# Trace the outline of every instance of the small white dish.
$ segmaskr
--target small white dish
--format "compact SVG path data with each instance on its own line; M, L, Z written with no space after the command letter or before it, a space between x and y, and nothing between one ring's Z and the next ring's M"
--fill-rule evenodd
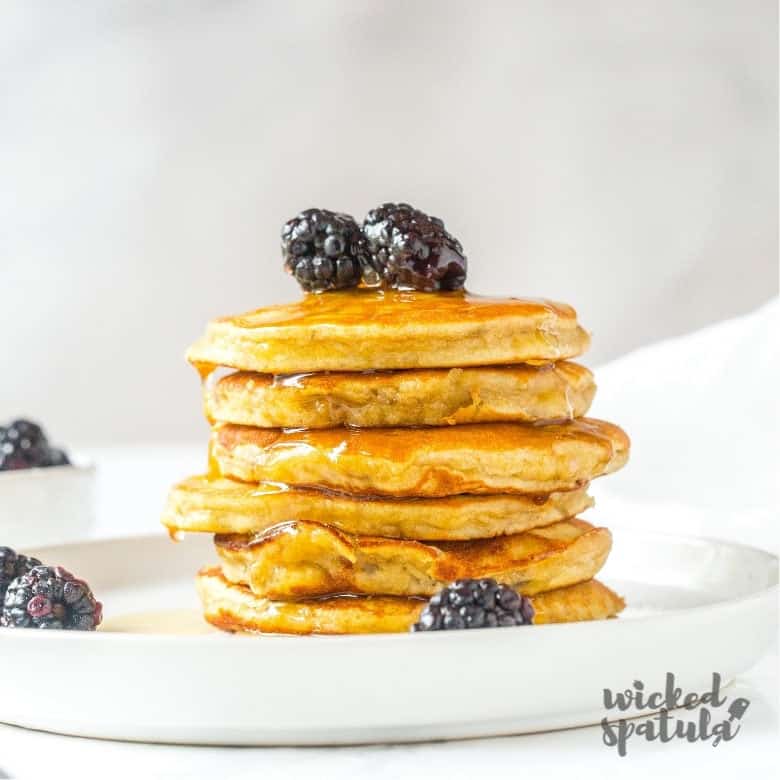
M767 552L727 542L619 530L602 579L625 596L630 606L619 619L568 624L416 634L323 637L233 636L214 631L201 619L193 584L194 571L214 558L211 539L200 535L176 544L161 536L68 545L31 551L46 562L60 564L89 581L104 606L105 622L97 633L0 629L3 661L14 673L5 676L0 701L0 722L82 736L153 742L240 745L299 745L413 741L533 732L598 723L605 715L602 705L603 688L621 692L640 679L648 690L663 690L667 672L673 672L677 685L687 692L707 692L716 671L725 683L752 666L766 651L777 632L777 558Z
M57 544L85 538L94 525L95 517L95 483L96 469L92 463L73 457L72 465L7 471L0 472L0 545L9 546L15 548Z

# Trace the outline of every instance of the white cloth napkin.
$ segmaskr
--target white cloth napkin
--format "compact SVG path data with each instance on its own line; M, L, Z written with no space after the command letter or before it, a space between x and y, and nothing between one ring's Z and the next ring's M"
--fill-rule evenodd
M598 503L591 519L603 525L631 525L665 531L725 538L770 549L778 550L778 465L778 390L780 386L780 350L778 346L779 299L774 299L756 311L685 336L642 348L595 370L598 392L590 415L619 423L633 439L630 463L622 472L594 482L593 491Z

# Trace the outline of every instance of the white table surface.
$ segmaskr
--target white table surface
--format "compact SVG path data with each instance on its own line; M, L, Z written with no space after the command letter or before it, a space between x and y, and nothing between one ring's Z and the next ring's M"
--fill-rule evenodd
M777 764L778 730L778 657L775 649L730 689L732 697L743 696L751 702L738 738L714 748L708 743L648 743L631 740L629 756L622 759L602 744L600 728L594 727L534 735L403 746L361 746L341 748L224 748L145 745L74 738L0 726L0 770L12 777L101 777L159 777L366 778L424 777L429 778L472 778L480 774L492 778L516 778L543 770L547 778L577 770L577 777L602 777L619 768L641 776L674 770L675 774L706 770L710 776L725 777L752 770L768 770ZM99 465L98 516L94 536L108 536L162 532L157 518L169 484L184 475L197 472L204 466L203 446L146 446L89 450Z

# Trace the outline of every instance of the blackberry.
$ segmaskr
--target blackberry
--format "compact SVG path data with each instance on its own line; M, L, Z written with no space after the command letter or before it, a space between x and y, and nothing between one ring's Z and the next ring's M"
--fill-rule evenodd
M11 470L29 468L44 465L48 454L49 445L46 437L40 426L27 420L20 419L14 421L0 433L0 470Z
M0 625L6 627L81 630L94 630L102 619L102 604L96 601L87 583L78 579L61 567L37 566L12 581L8 586L5 596Z
M45 464L47 466L59 466L70 465L70 461L68 456L62 449L54 448L50 448L48 454L47 460Z
M446 231L443 220L429 216L407 204L386 203L369 212L363 224L363 231L367 244L371 271L392 286L427 291L460 289L464 286L467 268L467 261L460 242Z
M520 595L513 589L503 584L499 585L494 579L464 579L458 580L444 588L432 597L411 629L414 632L528 625L532 623L534 611L529 599Z
M11 581L27 572L34 567L41 565L40 561L34 558L25 556L17 553L9 547L0 546L0 611L1 609L7 588Z
M365 242L359 227L352 216L320 209L307 209L286 223L282 229L281 242L285 268L307 292L318 292L355 287L360 283L363 267L367 261Z
M51 448L44 432L40 426L33 422L22 419L13 421L8 427L0 427L0 471L64 465L69 465L70 461L67 456L62 450Z

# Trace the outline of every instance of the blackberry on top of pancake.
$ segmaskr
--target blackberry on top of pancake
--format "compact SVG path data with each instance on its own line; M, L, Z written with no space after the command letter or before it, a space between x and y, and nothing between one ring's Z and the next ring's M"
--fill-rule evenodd
M362 230L366 240L371 270L376 273L376 279L393 287L428 291L461 289L466 281L467 261L460 242L446 230L444 223L440 218L430 216L408 204L385 203L369 212L363 223Z
M306 292L322 292L333 289L342 289L354 287L360 282L364 266L367 262L366 242L360 228L351 216L322 209L306 209L283 226L281 242L285 268L296 280Z
M355 287L360 284L429 291L440 290L456 290L462 288L466 277L466 259L459 241L446 231L443 221L404 203L386 203L370 211L360 228L351 215L317 208L307 209L285 223L282 230L281 243L285 269L291 274L306 292L318 293Z

